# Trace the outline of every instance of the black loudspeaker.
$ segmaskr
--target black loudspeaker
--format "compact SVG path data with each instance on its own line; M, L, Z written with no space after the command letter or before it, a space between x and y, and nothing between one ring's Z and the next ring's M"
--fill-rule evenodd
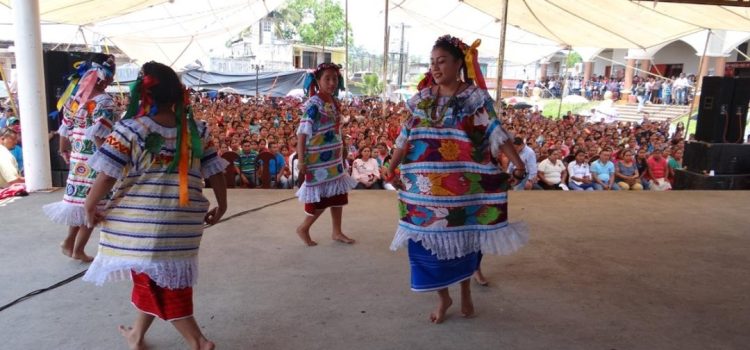
M742 143L745 128L748 105L750 98L750 80L746 78L718 77L703 77L702 86L696 131L696 140L715 143Z
M711 176L683 169L675 169L674 186L672 187L676 190L750 190L750 174L730 175L717 175Z
M692 141L685 144L683 164L686 168L692 171L706 174L713 170L716 175L750 174L750 144L716 143L712 143L697 141Z

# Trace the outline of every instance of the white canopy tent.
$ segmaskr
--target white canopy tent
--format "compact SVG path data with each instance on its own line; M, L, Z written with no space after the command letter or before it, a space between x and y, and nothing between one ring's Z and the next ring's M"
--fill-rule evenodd
M282 4L284 0L228 0L216 1L194 0L88 0L40 0L40 12L42 27L42 40L46 42L85 42L91 44L105 46L115 45L140 64L153 59L179 69L199 58L208 56L211 50L223 47L227 39L249 25L255 23ZM0 23L0 37L14 38L14 30L11 23ZM0 18L10 18L11 0L0 0Z
M613 0L509 0L508 5L507 21L510 25L562 44L573 46L612 48L639 48L644 49L662 44L707 29L718 29L750 32L750 9L747 2L723 1L727 4L733 3L738 6L725 6L679 3L663 1ZM492 0L463 0L463 2L495 18L502 18L502 1Z

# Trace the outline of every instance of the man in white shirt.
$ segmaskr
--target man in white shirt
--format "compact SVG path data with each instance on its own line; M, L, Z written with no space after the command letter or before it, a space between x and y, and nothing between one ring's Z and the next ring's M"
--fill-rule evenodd
M515 137L513 143L521 159L524 163L527 173L525 177L513 185L513 189L517 191L524 190L528 181L532 183L536 182L537 172L536 154L532 149L524 144L524 140L519 137ZM513 162L510 162L508 169L508 173L512 174L516 166Z
M9 128L0 129L0 189L16 183L23 183L24 179L20 174L17 162L15 158L9 150L15 147L17 143L17 133Z

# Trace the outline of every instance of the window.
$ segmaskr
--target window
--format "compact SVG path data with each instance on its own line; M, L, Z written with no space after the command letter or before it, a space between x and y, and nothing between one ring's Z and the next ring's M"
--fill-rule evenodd
M324 58L324 62L327 63L331 63L332 61L332 54L330 52L326 52Z
M316 68L317 64L317 53L315 52L304 51L303 54L303 69L312 69Z
M271 32L272 28L272 22L267 20L264 20L260 23L262 23L262 31L265 32Z

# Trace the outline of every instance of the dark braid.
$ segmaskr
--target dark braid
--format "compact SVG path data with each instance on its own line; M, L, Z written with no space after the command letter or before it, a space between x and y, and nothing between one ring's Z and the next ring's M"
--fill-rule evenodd
M433 50L438 48L443 50L447 52L457 60L461 61L461 69L463 81L469 84L473 84L472 80L468 78L468 72L467 67L464 60L465 58L464 51L468 46L459 39L455 37L449 35L445 35L438 38L433 46Z

